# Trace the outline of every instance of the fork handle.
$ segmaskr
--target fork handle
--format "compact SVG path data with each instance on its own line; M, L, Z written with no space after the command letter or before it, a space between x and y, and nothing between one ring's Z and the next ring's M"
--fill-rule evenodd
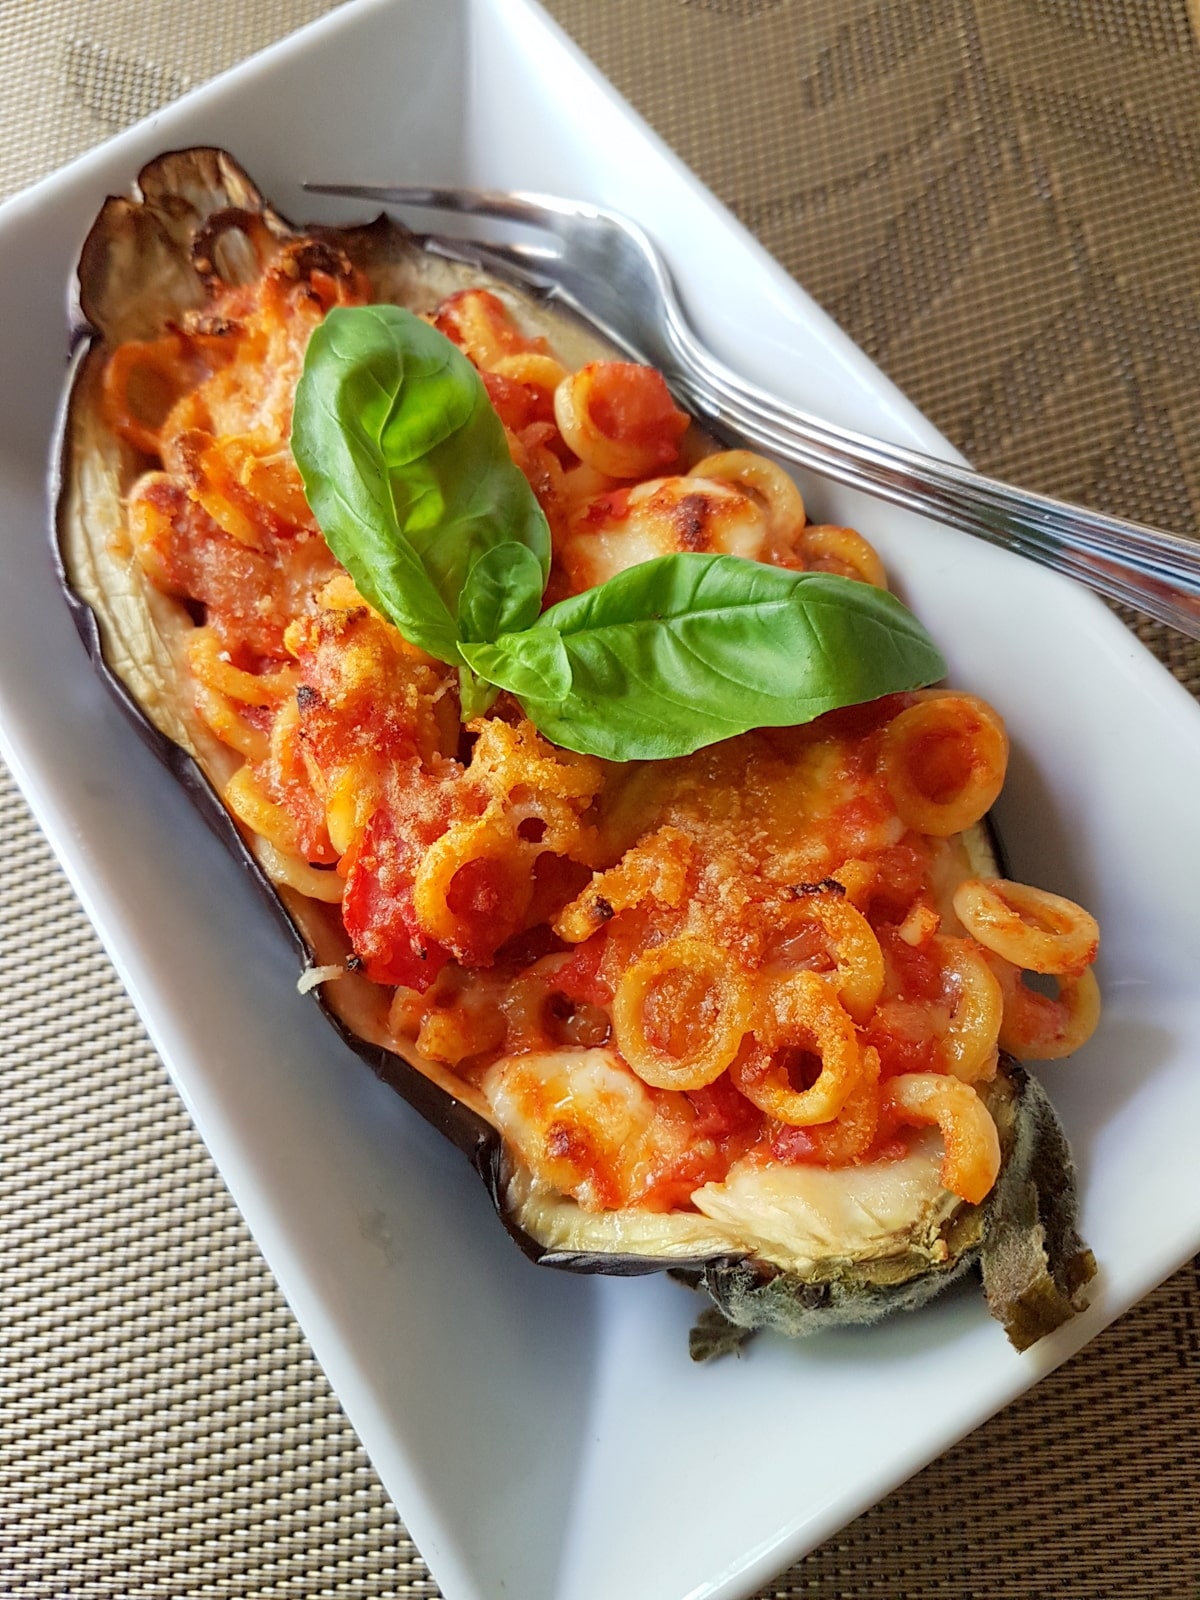
M681 358L671 384L694 411L726 425L757 445L812 470L1026 556L1054 570L1068 573L1105 596L1140 610L1194 638L1200 638L1200 545L1196 541L1008 485L962 466L847 430L792 408L747 383L717 361L677 324L673 330Z

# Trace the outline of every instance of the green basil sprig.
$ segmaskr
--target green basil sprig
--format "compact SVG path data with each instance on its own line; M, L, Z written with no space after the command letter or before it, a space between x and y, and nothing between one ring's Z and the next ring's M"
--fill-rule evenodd
M675 757L752 728L801 724L831 710L934 681L945 674L945 664L920 624L893 595L866 584L821 572L793 572L726 554L672 554L628 568L601 585L551 606L531 628L482 644L462 644L462 652L477 675L515 694L530 718L553 743L616 760Z
M734 556L679 553L649 560L539 613L550 557L549 528L524 476L515 466L479 373L450 341L406 310L380 306L335 309L312 337L295 403L292 446L313 512L332 549L363 593L411 642L460 669L464 720L484 711L499 688L512 693L545 737L567 748L616 760L672 758L752 728L800 724L832 709L927 685L944 676L946 666L926 631L892 594L826 573L788 571Z
M385 305L332 310L310 339L294 405L291 445L310 506L331 549L368 601L392 620L408 640L439 659L456 665L463 612L489 637L514 626L527 626L537 615L550 561L549 526L526 479L512 461L503 428L476 369L448 338L407 310ZM481 559L511 543L529 553L501 564L506 580L498 584L492 565L474 582Z

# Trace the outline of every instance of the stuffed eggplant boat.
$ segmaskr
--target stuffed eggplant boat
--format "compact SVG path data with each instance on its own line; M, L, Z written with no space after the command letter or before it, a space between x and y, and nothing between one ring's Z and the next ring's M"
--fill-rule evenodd
M888 591L878 555L856 531L811 524L791 479L764 457L714 446L676 407L658 373L618 359L576 320L385 221L346 230L293 228L225 153L203 148L162 156L98 216L79 263L80 342L63 424L56 539L66 590L90 654L127 709L255 875L299 945L308 987L353 1046L474 1162L510 1232L535 1260L578 1271L672 1272L712 1296L692 1352L714 1354L762 1325L796 1334L916 1306L976 1266L991 1309L1021 1349L1077 1311L1094 1263L1074 1230L1074 1169L1045 1094L1016 1061L1069 1054L1097 1023L1096 923L1073 903L1001 877L985 818L1003 782L1008 742L998 713L971 694L935 687L945 668L924 630Z

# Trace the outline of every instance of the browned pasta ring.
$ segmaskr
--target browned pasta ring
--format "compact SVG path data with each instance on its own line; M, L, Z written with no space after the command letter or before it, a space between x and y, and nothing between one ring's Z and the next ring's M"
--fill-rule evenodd
M418 866L413 886L413 904L417 917L430 936L454 951L471 945L474 933L454 906L455 881L459 873L478 865L486 865L502 876L506 891L502 913L511 932L519 927L532 897L533 881L530 867L539 847L519 841L496 808L490 808L479 818L453 826L429 847Z
M173 401L187 384L186 342L180 334L172 331L155 340L125 342L117 347L105 368L103 379L105 405L113 425L126 440L147 455L159 453L162 423Z
M890 721L884 733L881 755L883 776L901 819L914 831L946 838L965 830L985 815L1001 792L1007 764L1009 742L1000 717L984 701L968 694L924 694Z
M853 1021L839 1001L831 982L809 971L799 971L773 988L774 1024L745 1048L730 1068L730 1075L740 1092L766 1114L793 1126L805 1127L832 1121L842 1110L863 1074L862 1057ZM794 1088L789 1078L788 1057L794 1051L805 1051L817 1057L820 1065L816 1080L807 1089Z
M658 374L632 363L591 362L565 377L554 392L555 419L564 442L582 463L612 478L626 480L645 477L673 463L677 453L673 443L664 444L662 433L638 428L619 436L604 429L597 417L598 403L615 372L627 376L617 379L638 385L663 384ZM664 384L661 395L670 402ZM680 431L669 430L677 441Z
M960 884L953 895L954 910L966 929L977 942L1017 967L1044 974L1077 975L1095 959L1100 933L1096 919L1070 899L1010 880L974 878Z
M1000 1169L1001 1153L998 1132L989 1110L973 1088L954 1076L938 1073L913 1073L894 1076L885 1083L882 1098L882 1113L906 1124L936 1124L943 1135L944 1153L939 1179L945 1188L972 1203L979 1203L991 1190Z
M830 1122L809 1127L806 1131L809 1142L808 1159L831 1166L849 1165L861 1161L875 1141L879 1118L881 1062L878 1051L869 1045L862 1051L862 1074L837 1116Z
M806 527L796 545L797 553L807 569L827 571L859 580L879 588L887 588L886 571L878 554L868 540L855 530L841 526L819 524Z
M189 665L195 678L207 687L245 704L260 707L275 705L294 695L299 679L296 669L287 667L268 673L255 674L236 667L222 651L212 627L196 626L185 642Z
M1004 1012L999 1037L1000 1047L1023 1060L1056 1060L1071 1054L1088 1041L1098 1025L1101 1008L1100 990L1091 967L1076 976L1066 975L1056 976L1058 994L1050 996L1031 989L1023 982L1019 971L1006 962L995 960L993 964L1004 994Z
M1004 1005L1001 985L982 954L969 941L938 935L933 941L942 961L943 970L955 981L957 995L947 1031L942 1040L942 1051L948 1070L963 1082L971 1083L994 1075L997 1058L996 1052Z
M835 964L833 980L843 1005L855 1022L861 1025L868 1020L878 1001L885 979L884 961L878 938L864 915L842 895L814 894L804 897L789 908L789 917L816 922L826 935Z
M519 353L505 355L491 361L489 370L498 375L529 386L553 392L567 375L566 368L552 356L534 351L524 351Z
M661 1089L695 1090L713 1083L735 1058L749 1025L750 1006L745 979L729 957L707 941L692 935L683 935L651 949L623 973L614 996L612 1014L615 1042L626 1062L644 1082ZM650 1038L647 1011L654 993L673 977L683 1004L695 1013L679 1019L688 1045L680 1054Z

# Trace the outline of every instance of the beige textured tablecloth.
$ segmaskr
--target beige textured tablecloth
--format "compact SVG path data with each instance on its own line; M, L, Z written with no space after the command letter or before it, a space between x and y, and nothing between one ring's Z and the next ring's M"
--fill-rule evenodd
M1200 56L1185 0L549 0L550 9L694 168L950 436L983 468L1189 533L1200 514ZM0 775L0 972L0 1131L0 1594L49 1600L146 1600L438 1596L161 1069L85 919L7 776ZM1055 1375L762 1592L782 1600L1196 1600L1200 1593L1200 1282L1194 1262ZM11 191L330 6L319 0L0 0L0 196ZM1131 618L1150 645L1192 691L1200 691L1200 646Z

